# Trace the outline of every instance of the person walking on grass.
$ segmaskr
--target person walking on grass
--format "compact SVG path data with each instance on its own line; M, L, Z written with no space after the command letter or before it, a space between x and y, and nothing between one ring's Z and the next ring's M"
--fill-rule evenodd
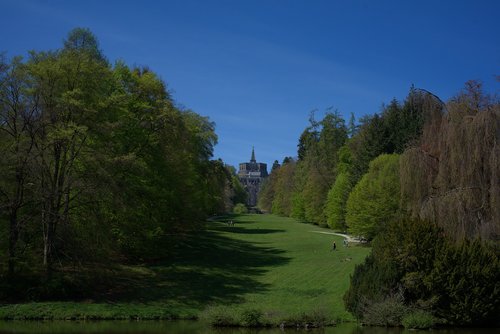
M335 251L336 249L336 245L335 241L333 241L332 250Z

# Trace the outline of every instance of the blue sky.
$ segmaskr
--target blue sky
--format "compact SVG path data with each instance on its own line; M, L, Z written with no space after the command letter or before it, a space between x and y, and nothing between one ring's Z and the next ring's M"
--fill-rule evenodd
M215 123L219 141L214 156L234 166L250 159L251 147L255 145L257 160L269 164L286 156L295 156L298 137L307 124L310 111L317 109L317 119L331 106L348 119L351 111L358 117L376 112L393 98L404 99L411 85L429 90L446 100L458 92L469 78L481 80L489 92L498 92L500 84L493 77L500 74L500 1L402 1L239 0L119 1L46 1L0 0L0 49L9 56L26 54L28 50L43 50L59 48L68 32L75 27L89 27L98 38L105 55L112 61L122 59L128 64L147 65L165 80L176 101L180 104L210 118Z

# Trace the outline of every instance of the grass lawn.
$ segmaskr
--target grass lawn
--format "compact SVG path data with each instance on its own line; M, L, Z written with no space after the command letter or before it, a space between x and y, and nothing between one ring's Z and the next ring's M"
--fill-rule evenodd
M356 246L343 247L343 237L316 232L332 232L313 225L298 223L292 219L268 215L245 215L239 217L235 227L226 227L218 223L212 223L212 229L218 231L221 235L259 248L263 250L263 260L254 259L256 266L254 268L259 274L248 278L255 283L248 283L256 287L239 295L242 300L241 307L254 308L270 311L274 310L289 313L312 312L316 310L326 310L332 312L337 318L351 319L350 314L345 311L342 298L349 285L349 278L353 271L355 265L363 261L369 252L369 248ZM332 251L332 241L336 241L337 251ZM238 264L236 257L233 261Z
M139 318L145 319L194 318L209 305L224 305L236 310L252 309L283 314L295 314L303 312L327 311L335 319L351 320L351 316L344 309L342 297L349 284L349 277L355 265L363 261L369 251L367 247L353 246L347 248L343 246L342 237L315 232L331 232L316 226L298 223L292 219L268 215L241 215L232 218L236 226L228 226L222 221L207 222L207 229L195 235L185 236L178 242L171 259L154 265L126 266L117 271L115 288L99 300L88 300L84 302L58 302L5 305L0 307L0 318L109 319L120 319ZM335 239L338 249L332 252L332 244Z

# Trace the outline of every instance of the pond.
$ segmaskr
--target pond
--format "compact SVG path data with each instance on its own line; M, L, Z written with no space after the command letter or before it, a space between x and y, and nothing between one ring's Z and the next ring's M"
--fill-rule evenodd
M361 327L355 324L341 324L335 327L331 327L306 331L307 330L297 330L293 328L283 330L277 329L243 329L237 328L219 329L211 328L200 322L192 321L138 321L134 322L128 321L99 321L95 322L87 321L47 321L43 322L33 321L0 321L0 334L17 334L24 333L28 334L49 333L60 334L64 333L75 334L95 334L100 333L123 334L133 333L146 334L158 334L162 333L175 334L271 334L277 334L302 332L324 334L394 334L419 333L419 331L411 331L395 328ZM498 333L498 329L469 329L449 329L434 331L434 333L445 334L491 334ZM421 333L428 332L423 330Z

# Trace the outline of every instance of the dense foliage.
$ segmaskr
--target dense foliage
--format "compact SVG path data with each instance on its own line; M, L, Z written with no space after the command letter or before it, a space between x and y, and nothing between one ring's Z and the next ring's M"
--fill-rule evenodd
M500 223L497 210L499 201L498 171L500 112L498 101L482 92L479 83L467 82L465 90L445 104L432 95L426 102L427 118L420 138L404 151L400 158L401 208L402 215L380 231L374 240L372 253L363 264L357 267L351 281L351 286L345 298L347 308L366 323L378 324L375 310L382 305L391 305L392 311L407 326L417 327L432 323L434 318L446 324L461 325L498 325L497 315L500 311L500 266L498 246Z
M404 208L410 212L412 216L437 222L444 227L447 234L458 240L470 236L478 236L484 239L500 239L500 103L495 98L484 93L480 83L472 81L467 83L465 89L439 109L430 107L432 115L426 125L422 136L416 144L404 152L401 158L401 180Z
M354 187L368 171L370 162L381 154L402 153L406 147L417 140L421 134L426 119L431 118L426 106L432 99L425 93L412 88L403 104L395 100L383 108L382 113L364 117L356 126L352 114L347 126L345 121L337 111L327 111L323 120L316 121L313 113L309 119L310 124L299 137L298 157L293 167L289 166L286 175L279 170L272 171L270 179L264 186L261 192L259 205L265 210L278 214L291 216L301 220L330 227L344 231L349 227L346 219L347 209L347 200ZM390 186L390 192L394 197L388 203L399 202L399 181ZM363 235L369 239L374 235Z
M396 295L400 297L400 307L396 309L406 312L416 309L433 315L445 323L459 325L490 325L498 321L497 316L500 311L500 261L491 243L476 240L465 239L459 242L446 238L443 229L436 224L418 220L393 221L374 241L372 253L362 265L357 266L351 281L351 286L345 297L347 308L363 321L370 322L366 317L373 304L387 303L394 300Z
M479 82L467 82L465 89L446 104L429 92L412 88L404 103L394 100L378 114L362 118L359 125L346 126L339 114L328 114L322 122L311 121L299 139L297 162L293 166L293 173L286 176L279 171L273 171L261 194L261 206L274 212L317 224L327 223L331 228L359 236L373 242L373 251L363 264L357 267L351 280L351 287L345 297L347 308L366 323L377 325L404 325L411 328L430 327L437 320L448 324L467 325L489 325L495 323L495 316L500 312L498 242L500 234L500 105L497 98L483 93ZM320 139L328 137L331 145L320 144ZM290 203L286 211L281 203Z
M212 122L194 112L177 107L162 80L148 68L130 67L119 61L112 67L99 49L98 41L88 29L77 28L69 34L62 49L44 52L32 52L26 61L18 57L9 60L4 57L0 59L0 193L0 295L9 294L20 299L26 291L23 284L30 284L30 297L56 295L65 289L60 277L70 280L76 263L82 271L89 263L116 263L125 261L152 260L166 256L171 246L170 235L180 232L198 228L207 216L232 210L232 199L241 195L241 186L222 162L210 160L217 140Z
M325 209L325 214L327 218L328 226L333 229L344 231L347 229L347 225L345 221L347 200L354 185L353 182L353 177L351 173L352 162L351 159L351 153L348 147L345 145L339 149L339 162L337 168L338 173L333 184L328 193Z
M368 171L355 186L349 196L346 205L346 221L349 233L367 238L371 240L386 223L396 218L396 215L399 209L399 195L400 191L399 178L399 156L395 154L390 155L384 154L371 161L369 167Z

